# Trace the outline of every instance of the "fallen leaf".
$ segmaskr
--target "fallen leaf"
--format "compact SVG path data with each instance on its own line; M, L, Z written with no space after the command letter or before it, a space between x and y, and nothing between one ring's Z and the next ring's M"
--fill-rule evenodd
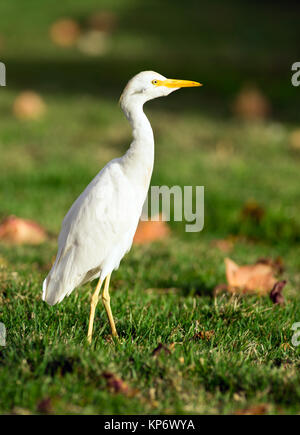
M285 269L284 267L284 263L282 258L278 256L275 260L271 258L259 258L256 262L256 264L265 264L271 266L274 271L274 273L279 274L279 275L283 273Z
M234 413L237 415L263 415L267 413L269 409L269 405L267 404L261 404L259 405L255 405L251 407L238 410Z
M157 240L165 238L170 235L170 230L167 224L162 220L161 214L158 221L151 220L147 221L140 221L135 234L133 241L134 244L143 244L151 242Z
M132 397L136 395L138 392L138 390L132 388L125 382L119 377L114 374L110 372L103 372L102 376L106 379L107 385L108 389L109 388L110 392L118 394L119 393L123 394L128 397Z
M224 283L222 283L215 286L214 291L214 296L218 296L217 295L226 291L228 291L228 285Z
M169 287L171 288L151 288L145 289L145 293L146 292L150 294L171 294L180 293L182 289L174 287Z
M234 244L233 240L227 239L219 239L217 240L212 241L212 245L217 248L221 251L225 253L228 253L233 250Z
M289 139L289 144L291 148L295 150L300 151L300 130L299 128L291 132Z
M261 221L265 214L265 209L254 200L248 200L244 205L241 211L241 215L243 220L251 220L257 223Z
M44 114L46 110L46 106L43 100L36 92L30 91L23 91L15 100L13 106L13 112L16 118L20 119L29 120L36 120L41 118Z
M225 258L226 276L228 284L228 291L232 293L248 293L264 295L270 292L276 283L276 280L273 274L273 270L270 265L262 264L239 266L229 258Z
M89 18L88 23L89 27L95 30L101 31L103 32L110 33L114 30L115 30L117 23L117 15L110 11L100 11L98 12L94 12Z
M270 298L274 304L284 305L284 296L282 295L282 291L284 287L286 284L286 280L276 282L270 294Z
M34 244L32 245L43 243L47 239L47 235L45 230L39 225L33 221L20 218L13 216L9 216L0 223L0 241L12 244Z
M193 336L193 340L205 340L209 341L213 336L216 333L214 332L216 331L212 330L207 331L203 330L197 333Z
M97 30L92 30L85 33L78 39L77 48L83 53L87 55L94 56L100 56L106 54L109 49L110 45L110 41L109 37L106 32L101 31Z
M63 47L69 47L75 44L80 34L80 28L78 24L75 20L68 18L64 18L66 19L61 19L53 23L50 29L50 36L52 41L56 44Z
M48 397L47 397L38 402L37 406L37 410L39 413L46 414L52 414L53 412L53 408L51 399Z
M169 354L171 353L169 349L165 344L159 343L157 347L153 350L152 355L153 356L157 356L163 351L165 352L163 353Z
M233 104L233 112L239 117L245 120L250 121L258 121L263 120L269 116L270 112L270 103L260 90L253 86L245 86L240 92L237 96Z

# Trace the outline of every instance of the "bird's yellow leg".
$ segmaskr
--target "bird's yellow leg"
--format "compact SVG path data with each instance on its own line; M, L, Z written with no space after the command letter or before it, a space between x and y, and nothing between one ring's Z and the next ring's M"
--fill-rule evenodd
M90 314L89 321L89 325L87 338L89 343L91 343L92 339L93 327L95 312L96 307L99 299L99 295L103 281L104 280L99 279L98 283L96 287L95 291L92 296L91 301Z
M112 336L117 337L118 337L111 309L110 305L110 301L109 288L110 278L111 274L108 274L106 278L104 289L102 296L102 300L107 313L108 319L111 327L112 335Z

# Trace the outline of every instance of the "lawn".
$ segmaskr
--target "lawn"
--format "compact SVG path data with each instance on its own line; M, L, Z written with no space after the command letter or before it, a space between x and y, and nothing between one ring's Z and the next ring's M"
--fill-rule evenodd
M38 246L0 244L0 320L7 327L7 344L0 348L0 413L147 414L236 413L251 408L264 413L300 413L300 348L292 345L292 324L300 321L300 193L300 152L289 145L290 132L296 129L299 110L299 91L290 86L289 65L297 60L296 13L283 11L273 4L273 21L268 21L268 2L264 2L258 15L250 3L243 9L233 1L215 17L213 7L207 4L200 13L196 2L191 2L189 9L182 12L182 3L174 1L174 8L155 14L158 3L154 1L143 7L136 1L103 2L103 7L117 13L119 26L112 36L110 51L99 59L87 56L73 48L57 48L49 39L48 28L56 18L70 16L82 22L100 5L97 0L46 2L43 8L34 0L24 3L14 0L0 5L0 59L7 65L7 87L0 90L0 219L12 214L39 222L49 232L49 241ZM58 306L50 307L41 300L41 288L56 253L56 240L63 217L74 200L105 163L125 152L130 142L130 128L118 105L118 98L127 80L142 69L153 69L168 76L201 81L204 88L182 90L166 98L150 102L145 108L155 133L156 153L152 185L205 186L205 226L201 233L184 233L185 222L170 222L171 235L162 241L134 247L111 277L111 303L120 339L113 342L102 303L97 307L93 344L89 346L86 339L90 299L95 281L76 290ZM214 294L214 288L225 281L224 259L227 255L239 264L255 263L258 258L281 258L285 269L281 279L286 279L285 305L277 306L267 297ZM261 87L272 104L272 115L265 121L253 123L238 120L230 110L233 98L246 80L251 80ZM46 114L35 122L15 119L12 109L14 99L23 89L33 89L41 95L47 107ZM231 251L223 252L215 241L224 239L232 241ZM244 212L250 202L262 212L260 217ZM177 28L185 29L185 38L180 38ZM255 32L251 30L252 19L256 22ZM230 29L235 25L238 36Z

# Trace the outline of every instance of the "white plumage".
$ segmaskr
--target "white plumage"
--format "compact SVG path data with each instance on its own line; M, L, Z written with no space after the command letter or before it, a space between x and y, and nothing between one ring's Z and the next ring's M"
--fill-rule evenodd
M99 284L115 270L123 257L130 249L150 183L154 160L154 140L151 126L143 110L143 104L150 99L166 95L181 87L201 85L195 82L176 80L169 80L157 73L150 71L140 73L129 81L120 99L121 107L133 128L133 141L125 155L108 163L91 182L73 204L64 219L58 240L58 250L55 262L43 284L43 298L48 304L53 305L61 301L77 287L99 277ZM109 316L110 305L106 310ZM99 286L96 301L98 301Z
M70 294L74 288L98 277L105 278L113 269L117 268L121 259L130 248L143 204L144 192L134 188L124 173L122 158L111 162L98 174L74 203L64 219L58 241L58 253L54 264L48 276L44 282L44 292L43 299L52 305L61 301L65 296Z

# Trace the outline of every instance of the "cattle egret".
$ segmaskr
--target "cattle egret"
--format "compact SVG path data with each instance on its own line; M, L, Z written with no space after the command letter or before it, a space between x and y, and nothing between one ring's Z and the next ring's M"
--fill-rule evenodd
M54 263L43 284L43 300L52 305L62 301L65 296L69 296L75 288L97 278L99 280L91 299L88 333L88 341L91 342L95 312L103 282L105 281L102 297L113 336L118 337L110 305L109 284L112 271L118 268L121 260L126 253L130 250L150 183L154 161L154 140L151 125L143 111L144 103L155 98L168 95L179 88L201 86L201 84L193 81L168 79L157 73L150 71L146 71L138 74L129 81L120 98L120 105L133 130L133 140L127 152L120 158L113 159L99 172L73 204L64 218L58 240L58 252Z

